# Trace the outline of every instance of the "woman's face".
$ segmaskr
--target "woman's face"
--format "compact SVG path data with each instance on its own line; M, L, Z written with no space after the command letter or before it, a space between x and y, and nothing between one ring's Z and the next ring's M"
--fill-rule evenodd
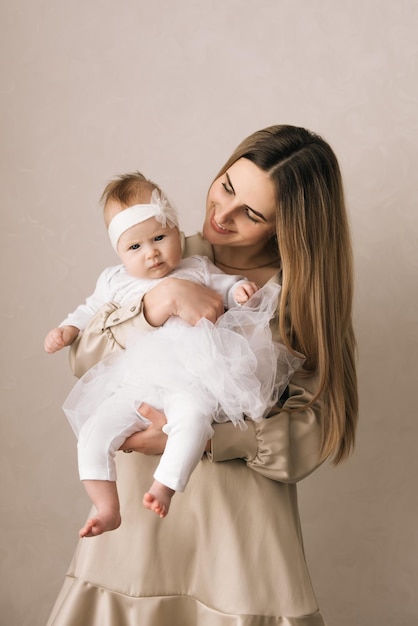
M274 185L266 172L247 159L241 158L232 165L224 174L214 181L209 190L207 198L206 216L203 227L203 237L213 245L244 246L252 246L266 243L275 232L276 204Z

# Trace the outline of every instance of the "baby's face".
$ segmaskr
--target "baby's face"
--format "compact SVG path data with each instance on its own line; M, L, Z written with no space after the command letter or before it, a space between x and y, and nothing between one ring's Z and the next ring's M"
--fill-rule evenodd
M138 278L152 279L165 277L176 268L182 257L180 234L177 228L168 226L163 227L161 223L153 217L133 226L122 234L118 241L117 252L122 262L131 276Z

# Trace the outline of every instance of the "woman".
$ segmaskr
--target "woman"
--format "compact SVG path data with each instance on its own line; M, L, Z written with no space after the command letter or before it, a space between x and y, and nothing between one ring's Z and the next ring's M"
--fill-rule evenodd
M164 417L146 406L140 409L154 424L147 431L134 435L122 446L143 454L118 455L118 479L124 523L117 531L80 542L48 626L138 626L278 626L323 626L305 562L297 504L296 482L313 472L327 457L338 463L353 449L357 416L357 396L352 319L352 257L340 171L333 151L320 137L304 129L288 126L275 126L252 134L238 146L209 189L203 235L187 239L185 253L208 254L225 273L240 274L261 285L274 280L282 285L279 313L272 325L273 332L288 348L305 354L304 370L294 375L287 392L268 418L259 423L249 421L247 430L239 430L230 423L214 425L214 435L184 494L174 501L169 516L162 521L142 508L141 497L165 447ZM219 296L195 284L168 279L144 296L141 314L143 327L161 325L172 314L194 323L203 316L214 320L223 312Z

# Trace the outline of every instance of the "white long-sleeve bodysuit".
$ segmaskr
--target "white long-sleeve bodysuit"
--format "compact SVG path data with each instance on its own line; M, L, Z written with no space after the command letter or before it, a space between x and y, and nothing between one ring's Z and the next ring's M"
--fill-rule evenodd
M97 281L94 293L88 297L84 303L80 305L61 322L60 326L71 325L83 330L102 305L113 300L122 306L138 301L141 296L166 278L171 277L181 278L194 281L209 287L223 296L225 308L230 308L236 304L233 298L233 292L239 281L245 280L243 276L229 275L222 272L205 256L192 256L180 261L179 265L167 277L156 279L141 279L130 276L122 264L106 268L100 275Z

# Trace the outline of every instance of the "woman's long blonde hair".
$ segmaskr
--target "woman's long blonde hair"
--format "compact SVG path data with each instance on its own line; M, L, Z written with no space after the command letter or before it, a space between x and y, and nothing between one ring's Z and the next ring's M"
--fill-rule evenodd
M283 125L270 127L252 134L240 144L218 175L222 175L239 158L247 158L268 174L275 185L277 198L277 214L275 244L278 248L282 269L282 291L279 315L279 329L285 345L306 355L305 371L319 373L319 388L311 404L320 398L322 404L321 419L322 438L321 447L321 460L331 456L336 464L346 457L354 446L358 412L358 398L355 360L356 346L352 322L353 272L352 251L340 169L334 152L321 137L303 128Z

